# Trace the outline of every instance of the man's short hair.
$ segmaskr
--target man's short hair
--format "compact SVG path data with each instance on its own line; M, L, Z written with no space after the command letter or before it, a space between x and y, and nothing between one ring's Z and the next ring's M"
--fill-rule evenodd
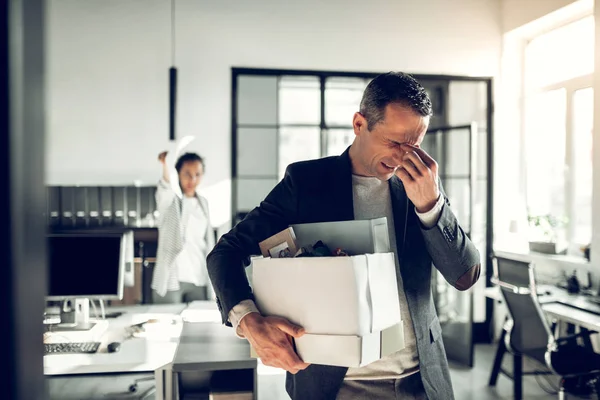
M177 171L177 173L179 173L181 169L186 162L194 162L199 161L202 165L204 169L205 167L204 160L202 157L195 153L186 153L179 157L179 158L176 163L175 167Z
M424 117L432 115L432 103L427 93L424 88L416 79L409 75L401 72L390 72L376 76L368 85L364 91L360 106L360 113L366 118L368 129L372 129L385 118L385 110L388 104L395 103L408 107L418 114Z

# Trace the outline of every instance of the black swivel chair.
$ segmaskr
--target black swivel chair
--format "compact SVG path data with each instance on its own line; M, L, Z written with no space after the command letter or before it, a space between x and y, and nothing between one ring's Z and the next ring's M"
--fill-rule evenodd
M560 376L559 400L565 400L564 378L582 377L594 387L598 398L600 400L600 356L587 348L578 345L577 338L595 333L587 331L571 336L560 338L554 336L544 313L538 301L533 266L529 263L497 257L494 260L494 282L500 287L503 298L507 306L510 318L503 331L504 343L499 343L514 355L513 362L514 400L522 400L522 375L527 374L537 374L541 372L522 372L523 355L548 367L550 371ZM494 387L500 372L508 375L501 367L503 351L498 351L489 384Z

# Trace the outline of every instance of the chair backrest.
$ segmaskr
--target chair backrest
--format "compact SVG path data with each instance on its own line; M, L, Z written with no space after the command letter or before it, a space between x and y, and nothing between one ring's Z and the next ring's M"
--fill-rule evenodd
M494 257L497 261L497 267L494 271L497 279L505 283L519 287L525 288L529 288L530 284L530 263L499 257Z
M509 340L507 344L511 351L530 356L535 358L544 364L544 353L549 343L553 338L546 316L540 306L537 299L535 279L533 267L530 263L503 258L495 256L494 266L495 281L500 288L512 321L512 327L509 333Z

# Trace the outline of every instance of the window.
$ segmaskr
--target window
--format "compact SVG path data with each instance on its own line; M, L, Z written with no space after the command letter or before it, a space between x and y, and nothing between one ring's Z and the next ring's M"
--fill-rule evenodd
M573 132L571 156L572 160L572 172L574 201L572 207L571 217L573 222L570 226L572 238L575 243L587 243L591 240L592 228L591 218L592 214L592 139L593 117L593 88L576 90L573 95Z
M527 176L527 194L529 211L531 215L543 215L550 214L560 217L564 217L565 205L565 180L566 110L566 90L562 88L538 94L529 99L526 105L526 139L527 156L526 160Z
M321 132L320 128L321 116L321 94L319 78L314 76L283 76L278 79L278 106L277 110L279 130L278 147L278 162L277 166L278 178L282 179L288 165L298 161L319 158L321 154Z
M255 207L284 176L287 166L295 162L342 154L353 142L356 137L352 126L354 113L358 111L363 93L374 74L324 71L260 70L242 68L234 68L232 94L232 217L234 223ZM487 183L486 155L487 143L487 99L489 84L485 79L452 80L426 76L418 77L432 98L435 114L430 121L429 129L444 128L447 134L450 125L469 125L473 120L482 128L477 150L477 159L481 168L477 178L478 198L483 204L488 200L484 193ZM454 134L437 135L439 144L447 146L452 155L468 152L469 144L459 132ZM461 185L469 186L471 181L462 176L466 172L454 171L451 164L444 179L451 179L451 175L460 175L461 184L448 184L449 194L459 198L467 193ZM477 207L478 202L466 195L465 210ZM479 219L483 221L487 206L480 208ZM448 156L444 159L460 162L465 160ZM432 144L423 142L424 148Z
M358 72L275 70L233 68L232 79L232 224L236 224L261 202L283 176L288 164L298 161L342 154L354 141L353 116L358 111L363 93L374 74ZM491 119L491 78L447 78L436 76L416 76L431 97L434 113L429 125L430 131L422 145L439 163L443 185L463 226L482 255L490 255L492 235L489 202L492 187L488 152L493 151L489 130ZM434 295L437 306L451 303L452 307L440 308L440 319L470 328L472 322L479 323L489 320L484 301L475 301L473 308L469 307L469 296L455 296L446 304L442 292ZM481 279L475 289L475 299L483 299L486 280ZM482 257L482 273L485 277L489 257ZM458 329L455 333L459 336L464 330Z
M333 127L352 127L352 115L358 110L364 90L368 84L368 80L359 78L334 77L326 78L325 85L325 121L328 126Z
M355 112L359 110L360 102L363 93L370 79L347 77L330 77L325 80L324 104L325 124L328 129L327 131L324 155L329 156L341 154L351 145L355 137L352 125L352 119Z
M565 239L575 249L590 242L591 235L592 147L593 104L592 76L594 63L594 18L589 16L545 33L532 39L526 46L524 56L524 132L526 180L526 192L528 213L530 217L550 215L563 224L556 239ZM550 238L534 236L534 240L546 240Z

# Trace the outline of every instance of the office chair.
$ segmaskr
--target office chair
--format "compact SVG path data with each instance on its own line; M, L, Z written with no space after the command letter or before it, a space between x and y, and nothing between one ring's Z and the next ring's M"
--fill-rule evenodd
M600 400L600 355L584 347L577 344L577 339L597 332L584 331L578 334L561 338L555 337L537 298L537 293L533 266L529 263L497 257L494 260L494 275L493 282L499 286L504 300L507 306L510 318L505 326L504 341L498 344L513 354L513 376L514 386L513 391L515 400L522 400L522 375L527 374L541 374L549 372L522 372L523 355L548 367L551 372L560 376L559 400L565 400L565 378L582 378L594 389L599 400ZM494 386L500 372L509 375L501 369L502 353L498 351L489 385Z
M138 384L141 382L150 381L154 381L155 379L156 378L152 375L153 376L149 376L141 378L135 379L133 383L128 388L129 392L133 393L137 392L139 388ZM156 393L156 386L152 385L154 386L149 387L144 393L140 394L140 399L144 399L149 396L155 393Z

